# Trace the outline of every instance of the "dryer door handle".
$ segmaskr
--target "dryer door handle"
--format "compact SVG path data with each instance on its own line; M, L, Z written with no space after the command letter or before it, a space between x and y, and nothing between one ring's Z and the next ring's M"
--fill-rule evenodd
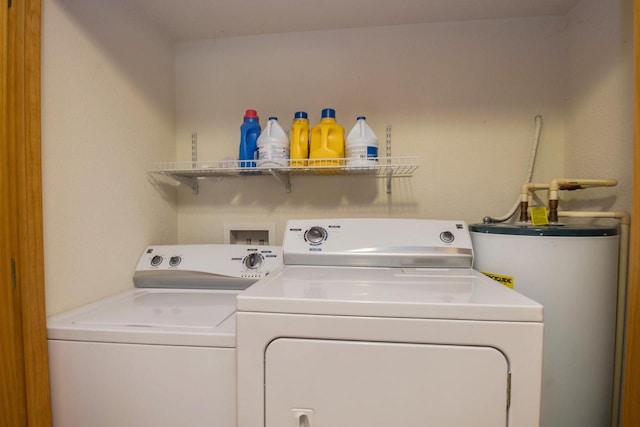
M313 427L313 417L314 411L311 409L291 409L294 416L294 427Z

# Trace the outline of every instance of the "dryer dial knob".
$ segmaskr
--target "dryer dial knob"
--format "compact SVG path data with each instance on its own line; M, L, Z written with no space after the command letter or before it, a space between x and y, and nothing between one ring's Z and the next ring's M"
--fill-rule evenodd
M245 267L249 269L258 269L262 264L264 260L262 255L258 253L252 253L245 257L244 262Z
M440 239L445 243L452 243L455 239L455 238L454 234L450 231L445 231L440 234Z
M314 226L305 232L305 240L313 244L318 244L326 240L327 236L327 232L323 227Z

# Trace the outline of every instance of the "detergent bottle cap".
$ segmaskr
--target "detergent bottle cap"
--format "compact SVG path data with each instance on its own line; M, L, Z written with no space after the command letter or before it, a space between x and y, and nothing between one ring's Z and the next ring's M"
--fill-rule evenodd
M279 117L274 116L271 116L267 119L270 120L276 120L277 122L278 118Z
M358 116L356 120L366 120L366 117L364 116Z
M308 114L306 112L302 111L299 111L294 114L294 119L306 119L308 118Z
M245 119L249 118L258 119L257 111L253 109L247 109L244 116Z
M335 118L335 110L331 108L327 108L322 110L322 118Z

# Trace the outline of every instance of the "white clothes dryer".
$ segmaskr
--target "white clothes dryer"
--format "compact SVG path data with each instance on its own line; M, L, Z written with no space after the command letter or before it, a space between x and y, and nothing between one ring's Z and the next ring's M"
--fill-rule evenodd
M288 221L283 242L283 267L252 286L237 297L238 426L374 427L431 425L441 427L539 426L543 325L543 306L471 269L473 253L467 225L462 221L445 221L394 219L327 219Z
M221 245L180 245L175 246L151 246L146 249L137 266L134 276L135 288L50 318L47 321L53 421L54 427L80 427L203 426L236 427L235 299L238 293L282 264L281 247L271 246Z

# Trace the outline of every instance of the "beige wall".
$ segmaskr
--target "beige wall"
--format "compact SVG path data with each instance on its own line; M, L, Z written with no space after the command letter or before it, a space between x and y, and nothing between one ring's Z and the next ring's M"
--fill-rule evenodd
M595 189L582 193L563 194L566 209L621 210L631 211L633 133L633 31L632 27L633 7L632 0L601 1L597 0L584 0L568 14L567 47L567 65L564 77L568 89L565 150L565 172L568 177L584 177L588 178L609 177L617 179L619 183L616 190Z
M566 41L565 18L541 18L449 23L271 35L182 43L176 49L177 108L177 143L179 160L190 160L190 132L198 131L200 160L237 157L239 128L245 108L256 108L264 125L268 116L277 115L284 126L289 127L296 109L309 111L311 124L318 122L322 107L335 107L338 121L348 130L354 125L356 116L363 114L383 142L387 122L393 126L392 155L420 156L422 165L411 179L394 180L391 196L386 194L383 180L347 177L292 177L292 192L287 195L277 181L264 176L204 182L197 197L188 189L179 190L179 237L182 242L221 241L224 221L273 221L278 225L278 240L288 217L380 216L461 219L471 222L480 222L485 215L501 215L513 205L526 174L533 137L535 115L540 113L545 121L535 177L543 181L562 174L564 159L565 90L563 69Z
M622 186L596 193L598 206L629 210L631 169L631 14L624 12L631 1L585 0L567 16L494 20L284 34L172 43L119 1L78 0L44 0L43 32L43 151L47 302L49 315L131 286L132 270L143 246L153 243L222 243L225 222L274 222L279 244L286 219L297 217L379 217L455 218L478 223L485 215L500 216L514 204L528 164L536 114L543 115L544 124L534 181L548 182L553 177L575 175L580 177L611 176L620 180ZM180 184L176 204L174 183L145 174L154 161L191 160L191 132L198 132L200 160L236 158L241 120L245 108L257 108L263 124L273 114L288 128L295 110L307 110L314 125L323 107L335 107L339 122L348 130L363 113L383 143L385 124L393 125L393 156L420 156L422 165L411 178L394 180L390 196L385 193L385 182L367 177L292 177L290 194L270 176L202 180L198 196ZM586 191L571 198L592 197ZM581 207L592 203L573 202Z
M132 286L131 278L137 260L146 244L176 241L175 190L155 189L146 172L151 161L174 157L174 104L173 49L171 43L116 1L84 0L44 0L43 5L43 72L42 107L43 185L46 297L48 314L52 314Z

